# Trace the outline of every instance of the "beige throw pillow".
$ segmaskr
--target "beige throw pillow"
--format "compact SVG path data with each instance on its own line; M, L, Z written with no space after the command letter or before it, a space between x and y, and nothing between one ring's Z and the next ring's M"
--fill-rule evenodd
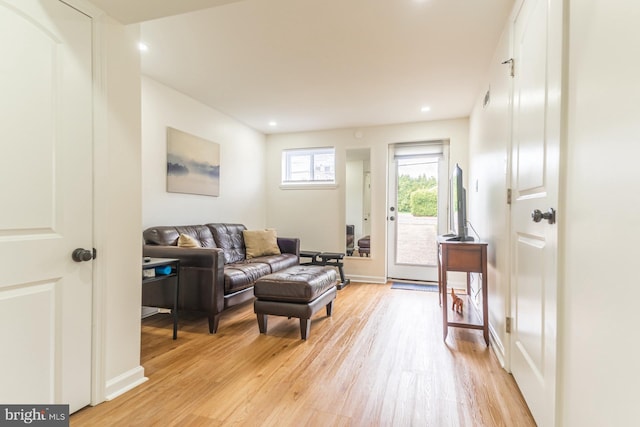
M201 247L198 241L194 238L186 234L180 234L177 245L178 247L193 248Z
M271 229L272 230L244 230L243 234L246 250L246 259L269 255L277 255L281 253L277 243L277 236L275 230Z

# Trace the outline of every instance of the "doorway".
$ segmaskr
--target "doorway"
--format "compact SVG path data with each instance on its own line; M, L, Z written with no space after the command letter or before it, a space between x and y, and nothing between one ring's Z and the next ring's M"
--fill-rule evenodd
M391 279L414 281L437 281L437 236L447 231L448 157L448 141L431 141L429 142L392 144L389 148L389 170L387 218L387 276Z

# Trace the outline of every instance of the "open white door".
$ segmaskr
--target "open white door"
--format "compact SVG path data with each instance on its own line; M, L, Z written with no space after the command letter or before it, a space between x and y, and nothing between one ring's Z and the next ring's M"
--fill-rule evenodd
M92 262L73 262L71 253L78 247L92 250L92 98L91 19L58 0L0 0L0 6L0 133L2 152L0 159L0 191L3 207L0 211L0 257L3 267L0 276L0 375L0 402L7 404L69 404L72 412L90 403L91 383Z
M538 425L545 426L555 425L557 322L557 225L548 211L558 206L559 154L561 131L562 11L562 2L549 2L542 0L525 0L514 19L514 90L513 109L511 242L512 246L511 310L513 324L511 334L511 370Z

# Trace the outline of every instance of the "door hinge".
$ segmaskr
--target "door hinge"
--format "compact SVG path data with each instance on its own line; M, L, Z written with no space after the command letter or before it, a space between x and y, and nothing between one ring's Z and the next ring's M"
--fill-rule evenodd
M506 317L506 333L511 333L512 329L512 318L510 317Z
M510 66L510 76L513 77L515 76L514 59L512 58L509 59L502 62L503 65L509 64Z
M511 205L512 201L512 190L513 189L509 188L507 190L507 204L510 205Z

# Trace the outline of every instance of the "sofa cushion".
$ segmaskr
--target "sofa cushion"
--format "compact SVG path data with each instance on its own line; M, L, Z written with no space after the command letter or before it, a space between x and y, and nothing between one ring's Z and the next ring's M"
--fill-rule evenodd
M300 264L298 258L295 254L283 253L284 254L264 256L249 259L248 262L251 263L264 263L269 265L271 273L293 266Z
M204 225L189 225L185 226L177 226L175 227L178 233L187 235L194 238L195 240L199 242L200 246L206 248L215 248L217 247L210 229Z
M279 272L271 274L261 278L255 283L254 290L254 294L259 300L301 303L312 301L337 284L337 273L332 267L324 266L295 266Z
M243 230L243 237L245 245L246 254L246 258L249 259L264 256L281 254L280 250L277 243L277 236L275 230L271 229L272 230Z
M201 247L199 243L195 238L190 236L186 234L180 234L178 239L177 246L182 247L188 248L192 248Z
M143 233L144 242L151 245L168 246L178 246L179 235L184 234L194 238L198 242L200 247L211 248L216 248L210 229L203 225L189 225L187 226L159 226L147 228Z
M245 260L246 254L242 232L247 229L244 225L240 224L212 223L206 224L213 236L214 241L218 248L222 249L225 257L225 264L231 264Z
M162 246L177 246L177 242L180 234L173 226L159 226L155 227L146 228L143 233L143 237L145 244L157 245Z
M247 262L243 263L225 264L224 271L224 278L225 294L234 292L251 287L257 279L271 273L271 269L268 264L256 262Z

